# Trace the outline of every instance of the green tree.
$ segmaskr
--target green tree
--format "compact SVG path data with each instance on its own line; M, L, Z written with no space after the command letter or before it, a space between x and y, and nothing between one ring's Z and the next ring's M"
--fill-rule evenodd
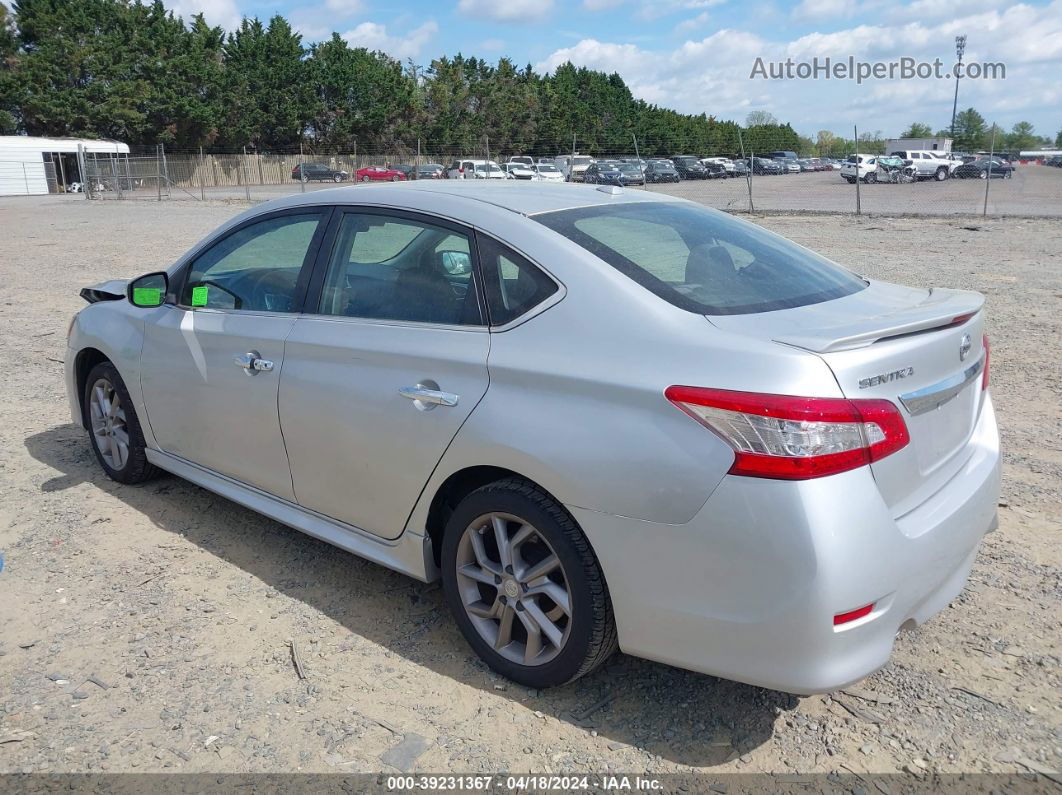
M1040 143L1040 137L1034 133L1034 126L1030 123L1026 121L1020 121L1013 126L1011 132L1006 135L1006 145L1008 149L1017 150L1026 150L1036 148Z
M244 19L239 29L228 36L224 48L224 93L226 109L224 126L219 143L228 148L247 146L258 148L297 146L310 117L313 101L312 87L307 79L306 51L302 45L301 38L283 17L275 14L266 27L257 19Z
M955 126L953 138L953 147L960 151L978 151L985 147L986 124L983 116L972 107L958 113L955 120Z
M1056 136L1054 140L1054 146L1057 148L1062 148L1062 129L1060 129Z
M914 122L904 131L900 135L901 138L924 138L933 137L932 128L927 124L918 122Z
M9 135L17 132L18 126L17 112L21 102L21 87L18 76L19 61L17 36L14 17L3 3L0 3L0 135Z

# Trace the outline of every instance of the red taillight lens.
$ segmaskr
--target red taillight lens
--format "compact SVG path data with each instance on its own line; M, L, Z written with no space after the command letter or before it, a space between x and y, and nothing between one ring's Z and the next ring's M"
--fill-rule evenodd
M724 439L735 450L735 460L728 472L736 475L793 480L809 479L839 473L872 463L903 448L910 441L906 425L897 407L887 400L851 400L840 398L813 398L673 385L665 391L665 396L680 409Z
M988 338L986 333L983 337L984 361L982 379L982 389L983 391L987 389L989 385L989 372L990 350L989 338Z

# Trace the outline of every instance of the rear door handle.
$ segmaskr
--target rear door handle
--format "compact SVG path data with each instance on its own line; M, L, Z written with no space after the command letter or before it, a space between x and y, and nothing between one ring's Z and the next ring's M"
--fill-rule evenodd
M401 396L423 404L427 407L432 407L436 405L451 407L458 406L459 396L455 394L432 389L418 385L414 387L402 387L398 391Z

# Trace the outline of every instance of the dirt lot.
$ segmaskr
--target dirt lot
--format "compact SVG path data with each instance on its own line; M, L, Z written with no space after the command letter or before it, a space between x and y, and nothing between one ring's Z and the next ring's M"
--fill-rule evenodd
M829 696L798 698L617 655L602 671L565 688L538 693L504 682L478 663L452 625L438 590L365 563L172 477L129 488L103 478L82 430L70 423L61 375L65 333L80 287L108 277L127 277L162 267L241 206L221 203L91 203L77 197L0 200L3 294L0 324L4 423L0 423L0 546L5 558L0 580L0 771L568 771L912 771L1012 771L1062 767L1060 483L1062 479L1062 225L1057 221L987 221L775 216L757 221L872 276L917 284L973 287L988 295L993 387L1007 456L999 530L986 538L968 588L954 604L922 629L899 637L892 663L854 689ZM300 681L291 662L288 639L297 642L308 678Z

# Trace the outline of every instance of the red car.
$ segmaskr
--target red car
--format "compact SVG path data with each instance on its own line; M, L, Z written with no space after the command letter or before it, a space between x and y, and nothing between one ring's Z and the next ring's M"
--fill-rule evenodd
M407 180L407 176L403 171L387 166L370 166L356 170L356 179L361 182L378 181L390 181L394 182Z

